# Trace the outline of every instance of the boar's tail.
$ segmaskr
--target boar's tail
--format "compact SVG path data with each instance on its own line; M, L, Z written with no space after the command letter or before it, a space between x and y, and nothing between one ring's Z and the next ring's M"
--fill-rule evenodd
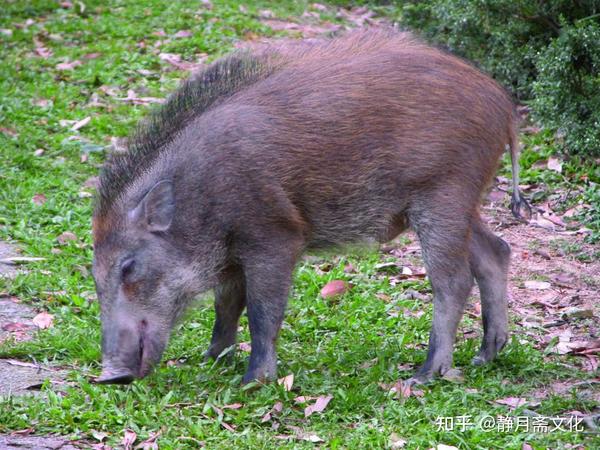
M519 189L519 173L520 169L519 160L519 141L515 124L512 129L510 135L510 153L512 168L512 196L510 206L513 215L518 219L527 221L531 216L532 212L531 207L526 199L522 195Z

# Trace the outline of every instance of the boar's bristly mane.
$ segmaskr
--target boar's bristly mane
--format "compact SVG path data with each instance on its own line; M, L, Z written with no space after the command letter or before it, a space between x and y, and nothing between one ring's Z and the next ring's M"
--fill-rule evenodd
M240 51L217 61L192 75L159 107L150 112L148 116L140 122L128 140L127 151L111 153L101 171L96 207L96 214L104 214L124 191L125 187L148 170L170 141L194 118L245 88L265 78L274 70L274 66L268 62L268 58L260 57L245 51Z

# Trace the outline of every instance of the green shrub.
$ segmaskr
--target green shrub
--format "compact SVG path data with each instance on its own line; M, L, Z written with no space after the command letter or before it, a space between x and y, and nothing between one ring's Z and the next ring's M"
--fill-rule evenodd
M545 126L561 131L567 152L600 156L600 100L598 55L600 44L598 36L600 25L600 0L557 0L551 1L523 0L410 0L400 5L400 19L402 24L420 31L424 36L477 63L513 92L522 101L532 100L535 115Z
M594 155L600 155L600 25L589 20L577 25L564 27L560 36L552 41L546 50L541 52L536 62L538 73L537 79L533 84L534 95L532 105L536 116L544 124L564 134L564 146L570 153L583 152Z

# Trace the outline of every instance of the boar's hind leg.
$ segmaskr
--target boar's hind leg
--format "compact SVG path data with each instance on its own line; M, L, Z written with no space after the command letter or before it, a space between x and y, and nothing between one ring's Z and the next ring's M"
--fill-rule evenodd
M430 206L425 216L412 221L420 240L427 272L432 285L434 296L434 305L432 329L430 333L428 354L425 362L410 381L410 383L423 383L429 381L437 374L443 375L452 366L453 350L457 328L463 313L467 298L473 286L473 277L469 265L467 244L469 223L457 213L455 218L448 212L447 206L438 208Z
M277 370L276 342L283 319L292 279L292 274L301 245L301 240L293 235L287 235L281 238L274 239L272 233L269 242L263 242L267 249L260 249L254 246L242 258L246 283L247 305L247 312L251 337L251 352L248 369L242 382L247 383L255 380L266 381L276 378Z
M239 318L246 304L245 284L242 271L238 268L233 270L227 280L220 285L215 290L215 320L210 347L206 353L206 357L215 359L227 348L235 344Z
M510 249L507 243L489 231L478 217L473 222L470 243L470 258L471 268L479 286L481 298L484 335L480 351L473 360L473 364L480 365L492 360L507 342L508 336L507 305L507 276L510 257Z

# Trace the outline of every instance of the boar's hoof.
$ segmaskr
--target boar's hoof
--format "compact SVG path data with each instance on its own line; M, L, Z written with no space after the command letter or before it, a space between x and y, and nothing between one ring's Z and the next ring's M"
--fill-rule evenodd
M415 376L414 376L405 381L404 384L408 386L421 385L426 384L432 381L432 377L426 378Z
M493 360L506 344L508 341L508 333L500 331L495 333L488 332L488 336L485 337L479 352L471 361L474 366L481 366Z
M243 385L253 382L266 383L276 380L276 369L274 370L262 369L258 368L254 370L249 370L244 376L242 380Z
M232 363L234 359L235 348L235 344L229 346L222 348L224 347L215 348L211 346L204 354L204 360L207 361L214 360L219 362Z
M130 372L126 371L120 372L103 372L100 377L95 380L96 383L105 384L127 384L131 383L134 379L134 375Z

